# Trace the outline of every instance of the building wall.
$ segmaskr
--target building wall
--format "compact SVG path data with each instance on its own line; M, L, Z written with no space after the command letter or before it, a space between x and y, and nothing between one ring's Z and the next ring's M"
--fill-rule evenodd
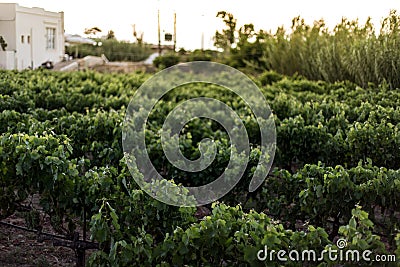
M7 69L12 70L10 69L15 69L15 58L14 51L0 51L0 69Z
M10 21L0 20L0 35L6 35L7 39L5 38L8 45L7 50L15 50L15 67L20 70L31 67L36 68L46 61L51 61L54 63L61 61L65 53L64 40L64 16L63 12L58 13L46 11L41 8L32 8L22 7L16 4L0 4L0 17L10 17ZM51 42L50 48L48 43L49 32L54 32L54 43ZM14 11L11 9L14 5Z
M9 51L12 51L16 49L16 26L15 22L16 14L16 5L14 4L10 4L6 3L4 4L0 3L0 34L5 40L7 44L8 45L6 49Z

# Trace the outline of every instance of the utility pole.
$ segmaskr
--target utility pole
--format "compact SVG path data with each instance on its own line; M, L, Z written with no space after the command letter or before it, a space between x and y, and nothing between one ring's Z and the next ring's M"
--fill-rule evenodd
M204 51L204 32L202 32L201 39L201 50Z
M202 30L201 39L201 51L204 51L204 30ZM201 24L203 28L204 26L204 14L200 15L202 16L202 20Z
M161 54L161 36L160 21L160 11L158 8L158 50L160 56Z
M34 29L30 28L30 41L28 38L28 40L30 47L30 53L31 65L31 69L34 69L34 61L33 56L34 58L33 51L33 30Z
M174 12L174 35L173 39L174 37L173 42L174 42L173 47L174 52L176 52L176 12Z

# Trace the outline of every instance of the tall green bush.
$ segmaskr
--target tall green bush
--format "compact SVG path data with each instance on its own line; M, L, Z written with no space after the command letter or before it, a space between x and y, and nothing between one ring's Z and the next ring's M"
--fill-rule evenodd
M101 42L101 46L95 45L85 44L75 45L67 47L66 52L71 55L75 55L76 48L78 52L78 57L81 58L89 55L96 56L100 56L103 54L111 61L134 61L132 62L140 61L146 59L151 53L151 48L147 45L139 45L139 44L122 41L120 41L113 39L109 39L105 40L96 40L98 44Z
M392 89L400 87L400 17L394 9L382 22L379 33L369 17L363 26L358 20L349 20L345 18L331 30L326 27L324 20L315 21L312 25L307 25L302 17L297 17L292 20L292 25L289 31L280 26L275 33L263 31L253 32L250 24L245 25L235 32L237 36L233 46L226 48L224 55L226 55L224 62L234 67L243 69L249 72L271 70L287 75L299 74L309 79L333 82L347 80L367 88L371 82L376 85L384 83Z

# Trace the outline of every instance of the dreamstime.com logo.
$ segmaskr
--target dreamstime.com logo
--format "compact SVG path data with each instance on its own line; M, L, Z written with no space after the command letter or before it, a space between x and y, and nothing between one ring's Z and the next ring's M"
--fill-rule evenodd
M239 182L245 171L249 160L250 146L246 128L237 113L229 106L218 99L203 97L192 98L177 105L168 115L162 127L161 136L161 143L164 154L170 163L180 170L190 172L200 172L210 166L216 156L217 150L214 141L206 138L199 143L200 158L193 160L186 159L179 148L179 135L184 126L190 121L196 118L205 118L213 120L220 124L225 129L229 136L231 147L230 160L222 175L212 182L208 184L196 187L186 187L172 183L163 178L153 165L147 152L145 138L146 125L150 115L156 104L162 101L163 96L175 88L192 83L201 83L217 85L229 90L241 98L252 111L257 121L261 133L260 156L258 164L249 185L249 191L253 192L263 183L271 167L276 149L276 132L274 120L271 110L259 88L243 73L226 65L210 62L191 62L173 66L154 75L137 90L127 109L122 135L122 140L124 155L129 169L134 179L144 191L154 198L169 205L182 206L199 206L213 202L224 196Z
M348 242L344 239L338 239L336 243L337 249L330 248L318 252L314 250L304 250L300 251L296 250L289 250L291 251L281 250L278 251L274 250L268 250L267 246L257 252L257 259L261 261L279 261L284 262L288 261L297 262L316 262L320 261L327 260L331 262L373 262L396 262L396 255L387 255L383 254L373 255L371 250L357 251L359 250L344 250Z

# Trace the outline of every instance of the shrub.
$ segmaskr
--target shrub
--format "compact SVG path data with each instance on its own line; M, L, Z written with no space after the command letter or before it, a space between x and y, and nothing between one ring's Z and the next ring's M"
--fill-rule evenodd
M180 59L181 58L177 55L173 53L169 53L158 57L154 59L153 64L158 68L162 69L170 67L179 63Z

